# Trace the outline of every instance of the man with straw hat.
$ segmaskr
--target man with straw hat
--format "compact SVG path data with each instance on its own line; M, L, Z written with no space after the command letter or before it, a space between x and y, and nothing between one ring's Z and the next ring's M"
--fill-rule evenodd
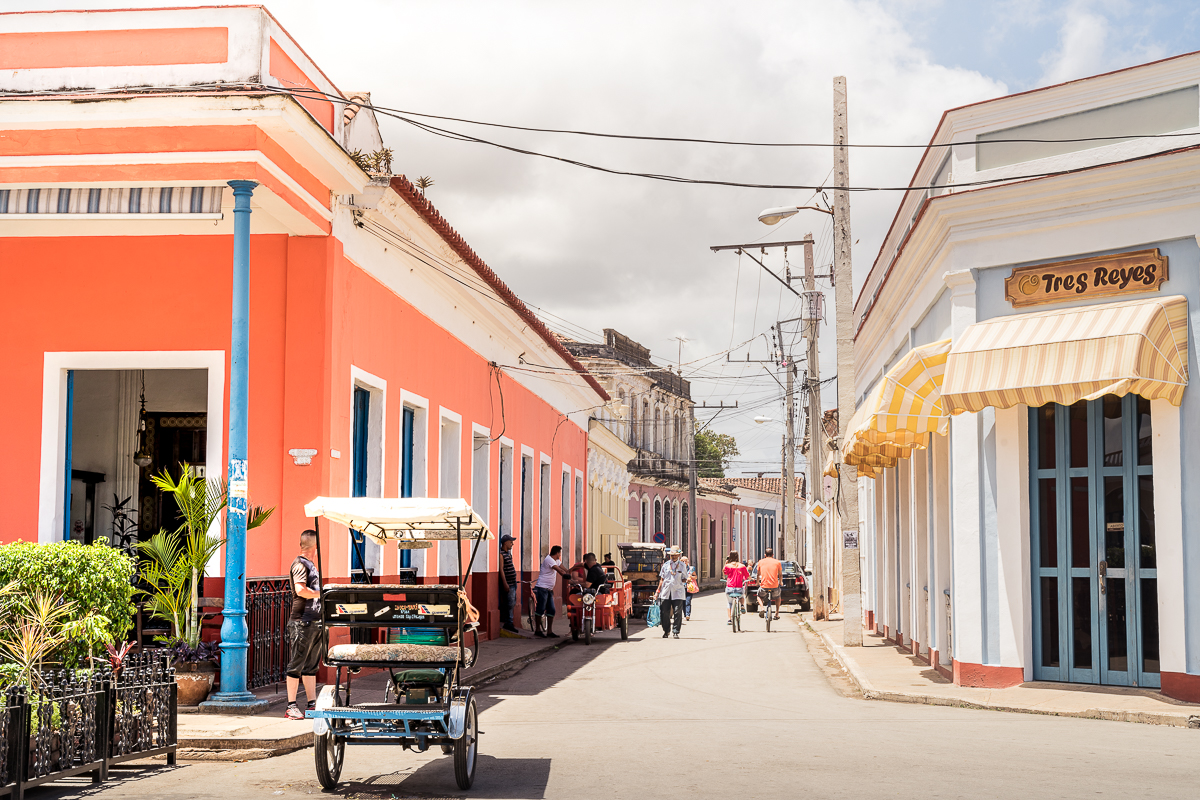
M656 593L660 602L661 622L663 630L663 638L670 636L672 623L674 636L677 640L682 626L687 584L690 569L681 560L682 552L678 546L672 546L668 552L669 560L665 562L660 570L660 580Z

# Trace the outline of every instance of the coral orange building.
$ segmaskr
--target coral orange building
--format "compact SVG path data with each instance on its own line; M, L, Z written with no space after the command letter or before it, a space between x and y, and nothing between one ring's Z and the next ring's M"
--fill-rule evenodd
M584 533L588 415L609 397L404 176L392 175L367 94L341 92L268 12L258 6L137 11L0 14L0 260L6 382L0 402L0 432L8 448L0 469L0 497L7 512L0 539L139 538L170 522L172 511L146 481L150 472L187 461L215 477L226 475L234 238L230 181L253 181L250 222L248 492L254 504L278 507L268 524L248 535L247 577L282 575L294 555L305 503L317 495L464 496L496 530L518 536L521 568L531 571L550 545ZM408 557L424 581L455 574L453 545L411 553L353 544L348 530L334 530L324 537L326 577L394 576ZM490 633L496 632L496 543L490 543L471 589ZM349 155L356 150L379 156L369 174ZM126 501L130 519L107 508Z

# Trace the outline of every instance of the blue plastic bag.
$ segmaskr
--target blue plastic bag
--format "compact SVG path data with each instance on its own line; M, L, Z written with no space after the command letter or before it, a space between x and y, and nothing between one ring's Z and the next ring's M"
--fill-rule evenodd
M652 628L661 625L661 616L660 607L656 597L651 603L647 613L646 622L647 626Z

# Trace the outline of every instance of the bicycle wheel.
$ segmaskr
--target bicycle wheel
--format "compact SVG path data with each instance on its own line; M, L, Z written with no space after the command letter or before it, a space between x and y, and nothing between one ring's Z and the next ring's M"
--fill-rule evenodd
M739 632L740 628L740 620L741 616L740 601L739 599L735 599L731 607L732 630L735 633Z
M766 631L769 632L771 631L771 623L773 615L772 607L768 604L766 607L765 619L766 621Z

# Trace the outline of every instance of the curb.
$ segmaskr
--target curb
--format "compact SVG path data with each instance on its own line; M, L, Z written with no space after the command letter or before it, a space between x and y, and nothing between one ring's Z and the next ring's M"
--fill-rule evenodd
M271 756L280 755L311 746L313 742L313 734L310 727L309 731L284 739L248 739L226 738L179 738L177 746L181 749L210 750L254 750L267 751Z
M819 637L825 647L839 663L866 700L879 700L902 703L954 707L1035 715L1071 717L1200 729L1200 715L1173 714L1094 708L1078 711L1067 711L1040 709L995 703L985 703L957 698L915 693L877 690L854 662L844 657L825 632L816 631L806 618L802 623L813 634Z
M486 683L505 673L521 668L535 661L540 660L561 647L566 643L547 642L544 647L511 659L463 676L463 681L470 681L472 685Z

